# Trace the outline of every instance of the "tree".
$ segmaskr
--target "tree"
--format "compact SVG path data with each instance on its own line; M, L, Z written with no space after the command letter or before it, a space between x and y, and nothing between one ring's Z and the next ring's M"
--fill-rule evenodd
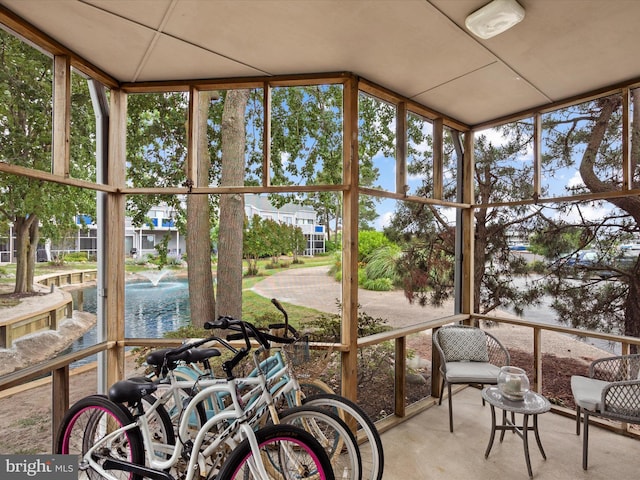
M203 327L206 321L215 320L216 310L216 303L213 285L213 277L211 263L211 245L209 241L211 232L209 201L206 195L187 195L187 254L189 287L190 309L192 324L197 327ZM197 159L198 163L196 185L208 185L211 161L208 143L207 128L211 103L215 96L213 92L200 92L199 97L197 127L200 131L198 136L199 140Z
M249 219L245 218L244 226L243 245L243 254L248 264L247 275L254 276L258 274L258 267L257 263L260 258L268 254L265 244L265 237L262 225L262 220L259 216L255 215Z
M560 203L555 207L562 217L549 213L539 218L538 227L548 233L540 240L547 247L554 237L577 232L578 241L573 251L592 247L600 253L597 264L581 267L580 286L576 289L575 280L567 280L568 272L562 260L557 259L553 266L557 275L548 279L546 287L556 298L553 304L560 320L573 326L608 332L612 331L640 338L640 262L637 256L621 263L619 246L640 235L640 202L637 197L613 197L603 201L569 201ZM547 118L544 125L547 134L546 155L559 165L573 167L579 172L582 182L569 187L572 193L603 193L619 191L622 185L622 99L620 95L612 95L562 109ZM638 188L640 184L638 167L640 159L640 97L637 90L632 90L631 110L632 114L631 149L630 153L632 181L630 188ZM595 207L601 210L597 217L589 216L589 210ZM604 270L608 272L606 281L597 275Z
M288 244L286 250L291 252L293 256L293 264L302 263L299 257L305 250L307 245L307 241L303 232L301 228L289 224L288 229L287 242Z
M4 162L38 170L51 171L52 134L52 60L15 37L0 30L0 127L0 151ZM18 293L32 292L37 247L42 233L51 234L59 229L77 228L75 221L77 213L92 215L95 210L95 196L92 192L24 177L2 174L0 178L0 214L5 221L13 224L16 241L16 277L14 291ZM95 180L95 121L91 109L86 107L91 104L86 81L77 75L72 75L73 107L71 113L71 153L70 172L73 177Z
M242 275L244 208L244 196L237 194L226 194L221 196L220 203L220 225L219 232L217 281L218 307L218 313L238 318L242 317ZM221 186L238 186L244 184L246 142L245 129L245 112L249 96L249 90L231 90L226 93L222 121L222 136L221 140L222 154L222 165Z
M430 304L439 305L453 293L455 250L455 232L453 220L443 215L443 210L428 204L406 203L400 205L386 233L392 239L403 243L404 254L400 257L398 266L406 294L410 301L417 301L422 305ZM509 304L517 311L521 311L523 306L535 301L542 293L538 288L522 289L514 286L512 280L513 273L523 272L523 259L513 255L509 248L508 235L516 229L524 228L537 213L526 206L475 208L474 274L474 311L486 313ZM519 125L505 139L502 145L494 145L481 134L475 141L475 202L481 205L525 198L532 195L532 166L522 165L517 159L526 150L532 130L525 125ZM410 162L410 174L423 176L423 182L416 194L429 197L433 191L431 150L409 149L414 161ZM409 131L410 145L425 144L424 131L416 125L419 119L409 117ZM450 136L445 148L445 165L451 170L456 161L455 139ZM445 185L444 198L455 198L455 184Z

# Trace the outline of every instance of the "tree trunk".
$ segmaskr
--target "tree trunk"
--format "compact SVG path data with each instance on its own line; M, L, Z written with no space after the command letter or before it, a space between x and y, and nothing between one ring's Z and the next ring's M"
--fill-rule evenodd
M35 258L39 234L38 233L38 220L36 215L32 215L28 217L17 217L14 222L14 228L16 235L16 278L15 282L14 293L28 293L33 291L35 264Z
M636 274L629 281L629 291L625 303L625 312L624 335L636 338L640 338L640 278L639 280ZM631 345L631 353L638 353L639 348L635 345Z
M227 194L220 197L220 218L217 278L218 314L231 316L237 318L242 318L242 273L244 213L244 196L240 194ZM249 96L249 90L232 90L227 93L223 110L221 135L222 161L221 186L239 186L244 185L245 156L245 111Z
M206 321L215 320L215 296L213 286L213 278L211 264L210 217L208 195L187 195L187 225L186 240L191 323L197 327L202 327ZM198 178L193 180L197 186L208 185L209 177L210 158L208 149L207 126L209 107L213 92L201 92L199 97L198 114L198 126L200 130L197 160L198 164Z

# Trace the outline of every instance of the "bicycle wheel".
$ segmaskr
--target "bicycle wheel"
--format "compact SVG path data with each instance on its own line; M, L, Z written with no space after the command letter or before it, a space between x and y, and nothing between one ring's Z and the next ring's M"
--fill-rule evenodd
M327 410L315 407L304 406L293 408L284 412L280 416L280 423L294 425L304 429L313 435L325 449L330 459L335 476L341 479L361 480L362 466L359 448L355 437L347 425L338 416Z
M298 381L301 390L304 396L308 397L320 394L335 394L335 392L328 384L321 380L317 379L302 379L298 376Z
M93 395L82 399L75 403L66 413L63 418L56 437L55 452L59 454L70 454L79 456L78 479L96 480L105 478L102 473L104 462L108 460L123 461L143 465L145 461L143 444L138 428L133 428L106 440L102 440L108 435L125 425L132 422L133 418L127 410L112 402L103 396ZM108 473L116 479L129 480L137 480L142 478L138 475L120 470L110 469ZM87 457L87 452L100 442L104 443L91 454L91 458Z
M339 395L333 394L318 394L303 399L303 405L320 407L329 409L335 413L350 426L355 427L356 436L358 440L362 464L362 480L382 480L384 465L384 458L382 442L379 434L374 424L365 412L355 403Z
M257 479L262 480L300 480L304 479L327 480L335 480L330 461L324 449L312 435L305 431L294 426L281 424L267 426L256 431L255 435L260 451L260 459L255 459L248 439L244 439L232 452L220 470L216 478L228 480L240 479L245 480ZM268 473L266 479L259 476L256 466L261 463Z
M278 411L282 411L287 408L292 408L300 405L298 398L302 398L326 393L335 394L335 393L331 387L321 380L315 379L297 377L297 379L299 390L292 390L283 395L277 395L278 388L284 387L287 383L288 379L282 380L271 393L276 393L274 400L276 400L276 408Z

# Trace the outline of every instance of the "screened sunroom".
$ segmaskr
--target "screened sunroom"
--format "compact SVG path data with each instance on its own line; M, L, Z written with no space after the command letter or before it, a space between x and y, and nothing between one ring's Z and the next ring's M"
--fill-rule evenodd
M373 387L387 401L369 405L381 432L407 427L427 412L446 420L446 406L436 407L442 386L431 333L450 323L481 324L503 336L514 360L527 370L533 390L553 399L552 412L571 417L575 411L566 382L598 356L633 353L640 346L638 144L640 66L634 61L640 3L622 0L580 2L519 0L525 16L512 27L487 39L469 30L464 21L487 0L308 1L82 0L0 0L4 136L0 152L3 223L0 238L18 261L33 254L40 238L55 237L64 222L95 230L96 335L74 352L22 363L0 377L0 386L6 398L41 376L51 376L45 403L52 407L41 428L51 433L72 401L78 362L89 357L97 372L90 389L96 393L128 375L127 358L132 347L175 345L181 340L165 338L160 328L150 335L129 334L126 289L133 254L127 239L130 220L149 247L162 253L163 232L141 231L151 209L161 204L175 233L185 240L192 316L247 315L245 303L255 296L279 298L292 311L306 307L298 322L312 317L338 319L333 338L311 342L311 349L332 354L319 373L343 395L363 404ZM267 198L275 206L302 204L314 210L330 252L324 264L275 273L263 281L243 285L243 268L251 258L272 255L239 247L252 235L242 207L245 193ZM626 424L605 424L610 429L637 437L637 430ZM0 339L11 350L10 322L5 322ZM378 275L374 267L392 264L393 275ZM459 421L477 416L455 405ZM209 260L214 247L218 255L213 279ZM215 290L192 290L193 279ZM484 446L488 433L481 431L474 441ZM41 229L35 237L29 232L35 218ZM591 351L574 358L586 343ZM580 440L575 443L579 470Z

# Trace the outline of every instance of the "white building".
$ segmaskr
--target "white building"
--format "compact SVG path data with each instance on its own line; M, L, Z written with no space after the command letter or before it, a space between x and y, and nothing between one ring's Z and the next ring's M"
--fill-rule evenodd
M325 229L323 225L319 225L316 220L317 216L315 211L312 207L288 203L279 208L274 207L269 201L267 195L249 194L245 194L245 215L249 218L256 215L263 219L271 219L289 225L294 225L300 227L307 241L307 247L303 253L303 255L311 256L325 252Z
M166 235L169 235L168 248L169 256L179 258L186 252L186 239L177 229L175 223L175 211L167 205L159 205L152 208L147 215L151 222L140 227L134 227L130 217L125 218L125 251L127 255L138 257L148 254L157 255L155 246L161 243ZM254 215L301 228L307 241L307 247L302 254L310 256L325 252L325 226L316 224L316 213L311 207L292 204L287 204L278 209L271 204L266 195L245 194L245 215L250 218ZM53 244L48 240L43 247L38 249L37 261L49 261L59 255L72 252L86 252L89 259L95 259L97 252L97 227L89 216L78 215L76 221L80 227L73 237L67 237ZM11 229L8 238L0 238L0 263L15 262L15 238Z

